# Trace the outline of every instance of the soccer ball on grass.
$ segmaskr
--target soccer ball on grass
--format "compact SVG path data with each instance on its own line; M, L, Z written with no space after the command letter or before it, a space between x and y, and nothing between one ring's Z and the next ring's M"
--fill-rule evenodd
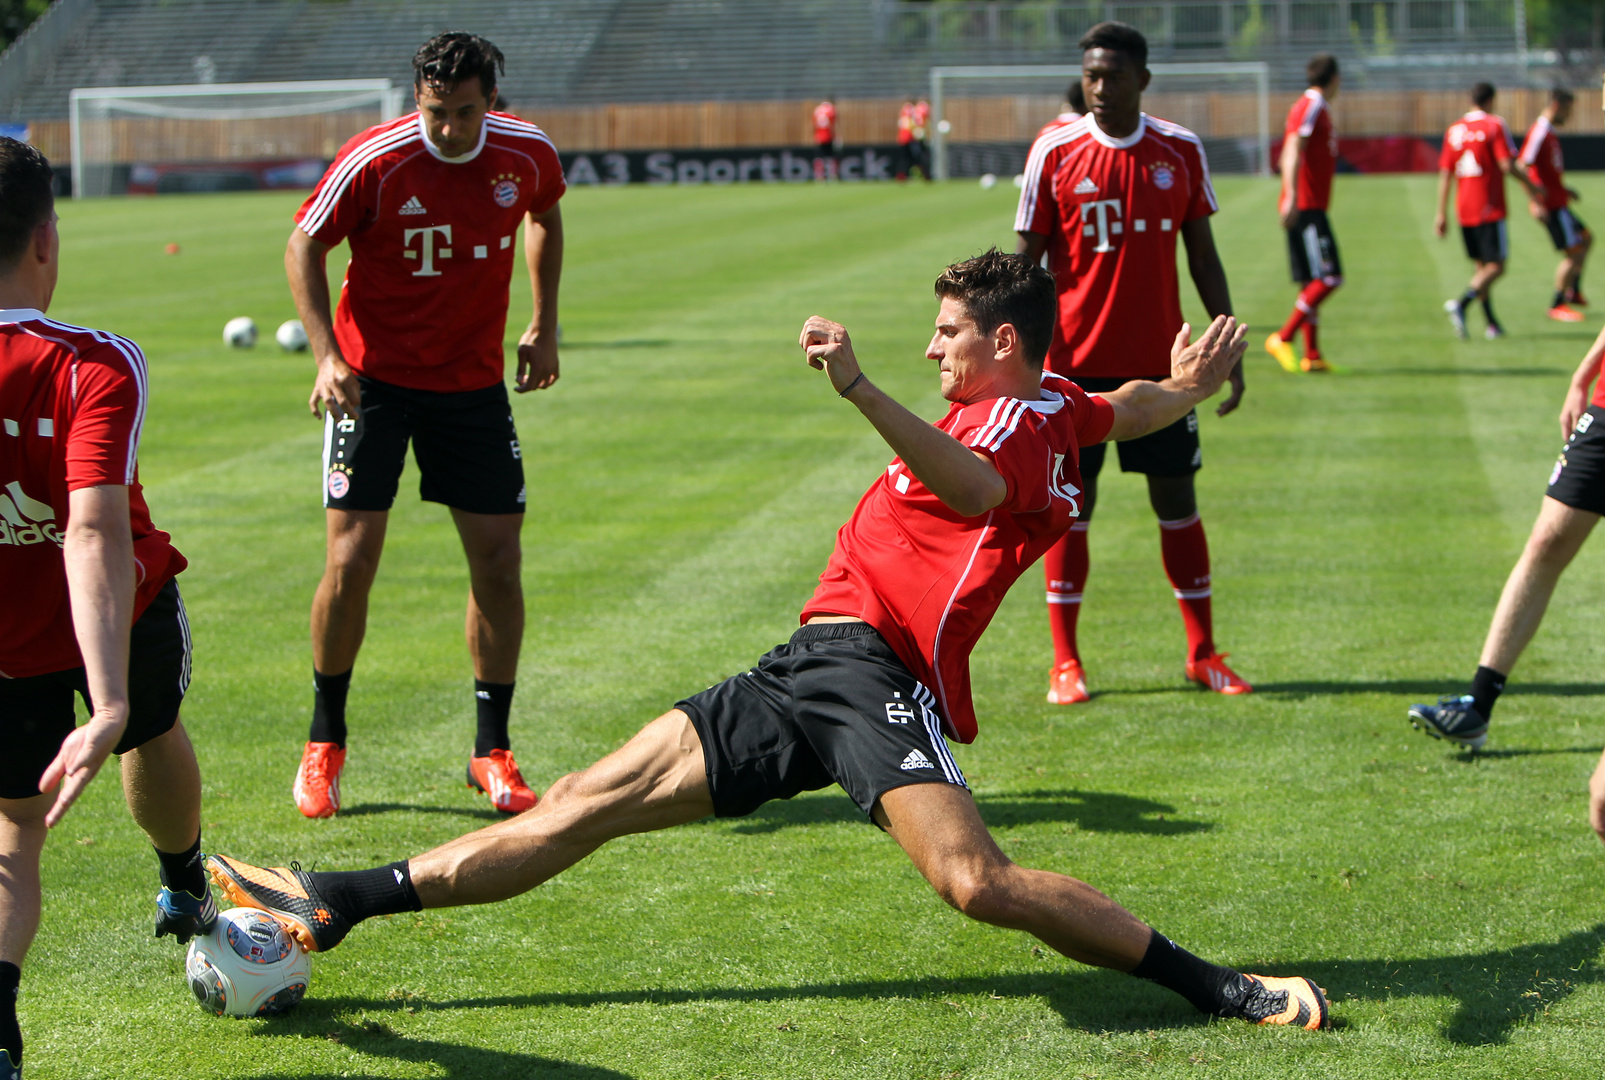
M309 340L303 325L300 321L292 319L284 322L278 328L275 334L275 338L279 346L284 350L290 352L301 352L308 348Z
M229 320L224 327L223 338L226 344L238 348L246 348L253 347L257 341L258 333L256 323L249 317L241 316Z
M286 1012L303 998L310 979L310 961L308 955L278 921L263 911L247 908L234 908L220 913L212 932L193 938L186 957L186 976L199 1005L209 1013L239 1017L272 1016Z

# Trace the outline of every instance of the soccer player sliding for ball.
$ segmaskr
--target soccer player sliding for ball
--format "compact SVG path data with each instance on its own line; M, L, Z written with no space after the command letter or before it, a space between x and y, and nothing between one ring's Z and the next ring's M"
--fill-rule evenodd
M311 950L333 948L356 922L376 915L504 900L540 885L612 839L714 816L743 817L767 801L837 784L900 845L943 899L976 920L1026 931L1072 959L1154 980L1213 1015L1317 1029L1329 1025L1326 997L1309 979L1248 976L1189 954L1083 881L1012 864L989 834L945 739L969 743L977 733L967 658L1012 583L1058 539L1080 511L1079 447L1130 438L1172 423L1215 392L1244 354L1245 329L1223 315L1194 344L1185 325L1171 347L1172 376L1158 382L1136 381L1096 397L1042 368L1056 318L1054 277L1029 257L991 252L947 268L935 283L940 307L925 358L937 364L948 413L933 426L906 409L866 378L844 327L817 316L806 321L799 341L811 366L825 370L835 391L856 406L898 455L859 501L793 634L748 671L681 701L600 762L556 781L534 809L409 859L357 873L267 869L219 855L207 860L212 876L236 903L271 911Z

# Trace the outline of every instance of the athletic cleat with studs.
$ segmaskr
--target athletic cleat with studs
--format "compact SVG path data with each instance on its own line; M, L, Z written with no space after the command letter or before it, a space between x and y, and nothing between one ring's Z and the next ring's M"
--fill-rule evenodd
M1467 338L1468 334L1463 311L1458 301L1452 299L1445 302L1443 307L1448 316L1451 325L1457 337L1463 340Z
M1506 335L1501 325L1493 324L1485 328L1485 338L1490 341L1502 339Z
M1301 370L1306 373L1318 373L1331 371L1331 366L1319 355L1304 357L1300 362Z
M1252 692L1252 687L1226 665L1225 659L1228 654L1222 653L1209 656L1196 661L1189 661L1186 667L1187 678L1217 692L1228 695L1246 694Z
M1253 983L1248 993L1233 1014L1255 1024L1297 1026L1311 1031L1329 1028L1331 1024L1329 1005L1324 991L1311 980L1301 977L1267 977L1250 974L1244 977Z
M302 759L293 784L293 794L297 807L304 816L311 818L333 817L340 809L340 794L339 781L347 751L334 742L309 742L305 745Z
M1266 351L1275 358L1284 371L1291 373L1297 373L1299 369L1291 344L1283 339L1276 333L1272 333L1265 342Z
M469 787L488 794L494 807L503 813L518 814L530 809L537 803L537 797L524 781L510 750L494 749L485 757L470 757L467 769L467 782Z
M327 903L312 884L311 878L295 861L287 868L262 868L220 854L206 858L206 867L214 882L235 905L263 910L283 924L308 952L328 951L340 943L351 928L351 922Z
M1488 720L1478 712L1470 695L1456 696L1443 696L1437 705L1418 704L1410 706L1408 713L1412 726L1434 738L1450 741L1474 751L1482 748L1487 742Z
M211 931L217 919L218 909L209 890L205 890L205 896L198 898L187 891L175 890L163 885L156 898L155 937L174 936L179 944L187 944L192 937L204 935Z
M1571 323L1579 322L1584 319L1583 314L1573 309L1564 302L1553 307L1547 311L1547 317L1552 320Z
M1087 702L1091 698L1086 686L1084 671L1077 659L1070 659L1055 665L1050 674L1050 684L1046 698L1049 704L1066 705Z

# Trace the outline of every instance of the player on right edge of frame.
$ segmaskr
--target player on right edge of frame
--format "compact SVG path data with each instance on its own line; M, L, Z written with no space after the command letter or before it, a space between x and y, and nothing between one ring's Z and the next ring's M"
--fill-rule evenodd
M1541 191L1541 197L1531 203L1532 215L1546 226L1555 249L1563 253L1555 275L1555 290L1547 317L1561 322L1579 322L1584 316L1571 305L1586 306L1581 290L1581 277L1592 242L1592 234L1570 209L1570 203L1581 197L1576 191L1565 186L1562 148L1554 129L1564 125L1569 118L1574 104L1574 94L1557 86L1551 91L1550 100L1529 131L1518 157L1532 181Z
M834 552L795 633L747 672L680 701L601 762L556 781L534 809L413 858L362 871L326 872L263 868L215 854L207 867L234 902L272 912L311 950L332 949L356 922L377 915L503 900L533 889L612 839L716 816L744 817L768 801L839 784L904 850L941 897L973 919L1030 933L1071 959L1152 979L1212 1015L1316 1029L1330 1025L1326 996L1310 979L1250 976L1194 957L1085 882L1013 864L989 833L945 740L973 741L978 729L969 684L969 654L1011 586L1079 513L1078 447L1141 434L1172 423L1217 391L1244 352L1245 329L1223 315L1192 345L1185 324L1171 345L1171 376L1157 382L1133 381L1100 399L1042 367L1054 330L1055 280L1035 259L993 251L947 268L935 283L940 305L926 359L937 363L949 413L934 426L910 412L865 377L844 327L816 316L806 321L799 341L811 366L825 370L832 390L859 410L895 453L838 533Z

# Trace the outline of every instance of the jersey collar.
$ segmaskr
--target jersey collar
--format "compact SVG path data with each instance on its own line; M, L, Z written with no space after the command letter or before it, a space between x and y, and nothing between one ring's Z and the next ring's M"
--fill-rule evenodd
M1128 149L1135 145L1145 136L1148 120L1146 113L1140 113L1138 124L1132 134L1122 139L1116 139L1104 132L1099 126L1094 114L1089 113L1085 116L1089 122L1088 130L1094 139L1102 145L1114 149Z
M1312 86L1306 89L1304 96L1314 98L1320 101L1324 106L1325 102L1324 94L1319 87Z
M458 157L448 157L442 154L428 136L423 116L420 111L417 115L417 126L420 138L428 151L435 159L447 164L463 164L473 161L480 153L484 147L488 133L489 126L488 115L482 123L478 142L473 149Z
M17 323L43 320L45 316L43 312L37 309L27 308L19 309L0 309L0 323Z
M1474 109L1464 115L1463 120L1479 120L1487 117L1488 114L1483 110L1479 109Z

